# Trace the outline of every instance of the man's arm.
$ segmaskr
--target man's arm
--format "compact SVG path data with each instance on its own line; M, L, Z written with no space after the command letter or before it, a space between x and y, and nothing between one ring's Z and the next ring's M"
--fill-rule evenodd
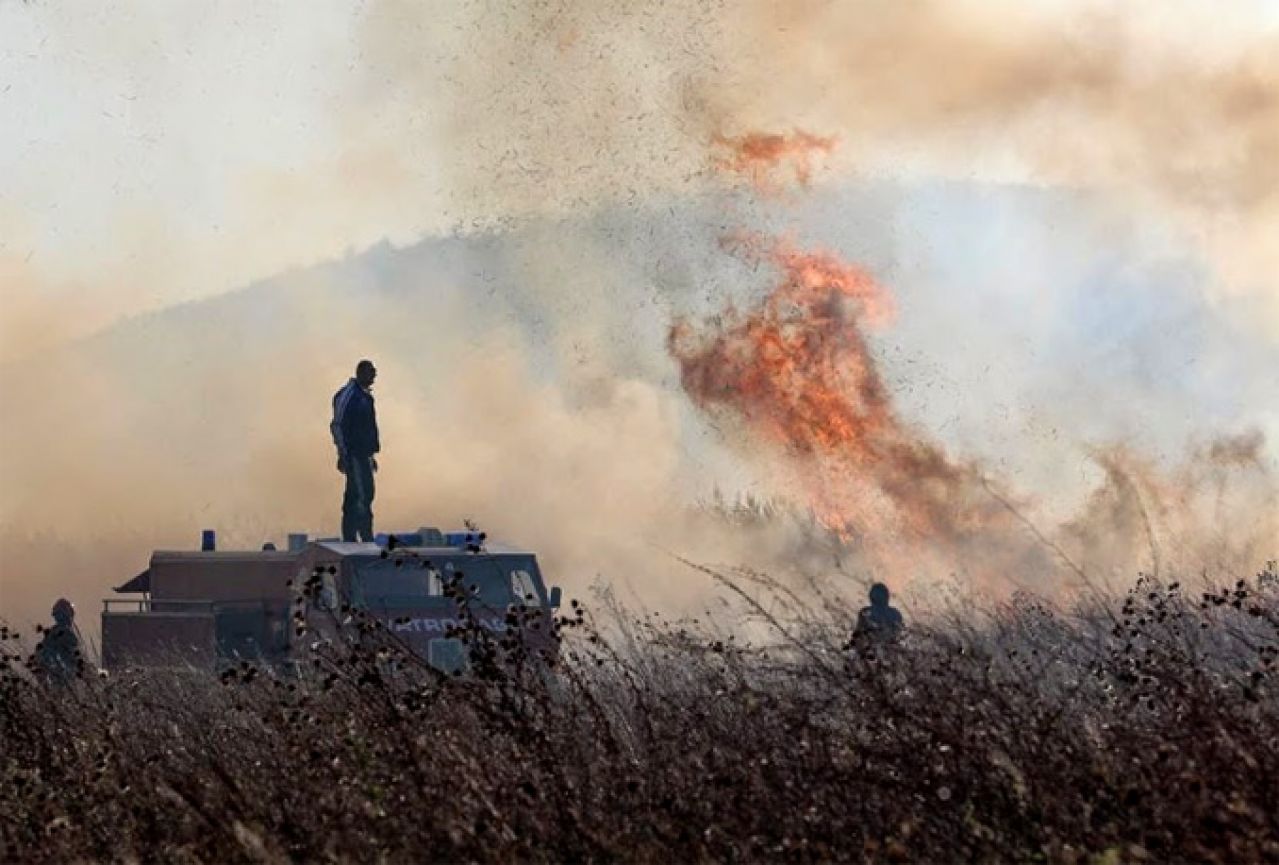
M853 639L857 639L866 635L870 630L870 625L868 612L868 608L863 608L858 614L853 634Z
M351 390L352 386L348 384L335 395L333 402L334 412L330 427L331 434L337 451L337 467L340 472L346 473L347 451L344 424L347 409L352 395Z

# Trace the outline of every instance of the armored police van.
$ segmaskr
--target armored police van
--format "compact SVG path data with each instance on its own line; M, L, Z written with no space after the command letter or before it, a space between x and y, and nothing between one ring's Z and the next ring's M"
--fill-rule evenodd
M518 620L522 644L538 654L556 651L550 626L561 595L558 587L547 589L534 553L492 543L475 531L448 533L425 527L414 532L379 535L376 543L355 543L290 534L288 550L219 550L212 532L206 532L201 550L153 552L148 568L116 589L117 597L105 599L102 617L102 661L105 668L156 667L213 669L243 660L281 665L298 656L302 646L317 637L338 638L354 616L376 621L381 629L434 666L451 671L465 665L465 650L457 633L471 627L500 637ZM297 614L308 627L299 633Z

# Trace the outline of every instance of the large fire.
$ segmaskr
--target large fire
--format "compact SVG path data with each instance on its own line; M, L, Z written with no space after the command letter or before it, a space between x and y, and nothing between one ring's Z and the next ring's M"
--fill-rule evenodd
M899 582L917 574L964 573L969 583L1000 591L1019 585L1051 592L1070 585L1091 586L1093 575L1190 566L1230 573L1272 550L1279 512L1271 502L1275 479L1258 458L1260 433L1217 440L1179 472L1162 469L1119 445L1099 445L1088 450L1105 477L1079 513L1066 522L1039 528L1028 516L1031 503L988 482L979 463L954 458L938 443L902 419L878 368L866 334L892 321L894 299L867 271L828 252L799 250L787 242L749 236L732 238L727 245L739 255L777 270L778 281L760 304L744 312L731 308L700 325L678 320L669 333L669 349L680 366L682 385L695 406L737 425L741 444L778 468L772 487L802 504L864 557L864 563ZM807 188L817 158L832 153L837 139L798 131L714 137L716 168L745 177L761 192L776 192L788 180ZM1227 502L1234 513L1229 543L1202 527L1221 523Z
M715 160L716 168L745 176L760 190L771 190L778 186L777 169L788 164L795 180L805 188L811 181L815 157L830 154L836 146L836 138L820 136L800 130L787 134L754 132L737 137L732 137L716 134L712 143L724 152Z
M901 564L902 550L943 554L950 567L961 566L964 552L981 541L983 568L991 563L992 546L1022 558L1028 547L1006 506L987 492L977 465L952 460L941 446L910 427L898 416L867 341L866 330L886 324L893 314L892 297L867 271L824 251L802 251L785 242L753 239L732 244L737 253L767 262L780 273L775 287L757 307L745 313L732 309L698 327L686 321L676 322L669 335L670 351L680 365L682 386L695 404L705 411L738 418L748 439L773 445L787 456L789 482L822 522L868 552L878 564Z

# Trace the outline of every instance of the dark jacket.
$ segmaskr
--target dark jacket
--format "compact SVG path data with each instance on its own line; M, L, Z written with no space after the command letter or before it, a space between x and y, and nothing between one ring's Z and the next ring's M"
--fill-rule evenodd
M46 631L43 639L37 647L37 657L43 672L55 681L64 682L75 676L80 667L80 642L71 624L58 623Z
M903 625L901 613L895 608L885 604L873 604L860 610L853 637L854 641L862 639L883 640L894 640L900 635Z
M381 451L373 397L352 378L333 396L333 419L330 427L334 442L340 457L368 457Z

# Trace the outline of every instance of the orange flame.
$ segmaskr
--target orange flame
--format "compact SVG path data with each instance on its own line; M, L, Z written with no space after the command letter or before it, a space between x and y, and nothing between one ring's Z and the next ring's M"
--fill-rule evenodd
M715 165L722 170L746 176L756 188L771 189L777 185L775 171L785 163L789 164L795 180L805 188L811 182L814 156L829 155L837 144L836 138L819 136L798 129L789 135L772 133L750 133L737 137L730 137L719 134L714 135L711 143L725 150L726 154L716 159Z
M1265 439L1258 431L1212 442L1181 471L1169 474L1125 448L1100 449L1092 454L1107 477L1075 518L1041 532L1022 515L1028 501L988 485L978 464L952 458L943 447L903 421L880 374L866 333L893 316L892 297L866 270L827 252L799 250L787 243L747 235L729 242L735 253L777 269L778 281L761 303L744 313L732 308L699 325L680 319L671 326L668 344L689 398L702 411L736 422L748 447L768 446L784 457L780 491L808 505L815 517L844 538L863 564L898 582L923 574L963 573L974 584L1000 594L1017 585L1054 593L1091 586L1091 574L1104 576L1114 568L1177 572L1190 566L1232 573L1271 556L1279 515L1273 505L1275 478L1261 460ZM1215 530L1201 530L1219 524L1227 507L1238 539L1226 544Z
M933 548L955 552L995 527L1008 528L1008 512L985 492L977 466L953 461L940 446L910 428L897 415L868 343L865 329L887 323L894 310L891 296L867 271L826 252L802 252L785 243L753 240L735 244L746 255L767 261L779 270L780 281L757 308L743 315L733 309L698 328L678 320L669 333L669 349L680 366L682 387L702 410L737 417L752 438L778 446L794 463L793 481L820 521L871 550L895 558L903 542L927 541Z

